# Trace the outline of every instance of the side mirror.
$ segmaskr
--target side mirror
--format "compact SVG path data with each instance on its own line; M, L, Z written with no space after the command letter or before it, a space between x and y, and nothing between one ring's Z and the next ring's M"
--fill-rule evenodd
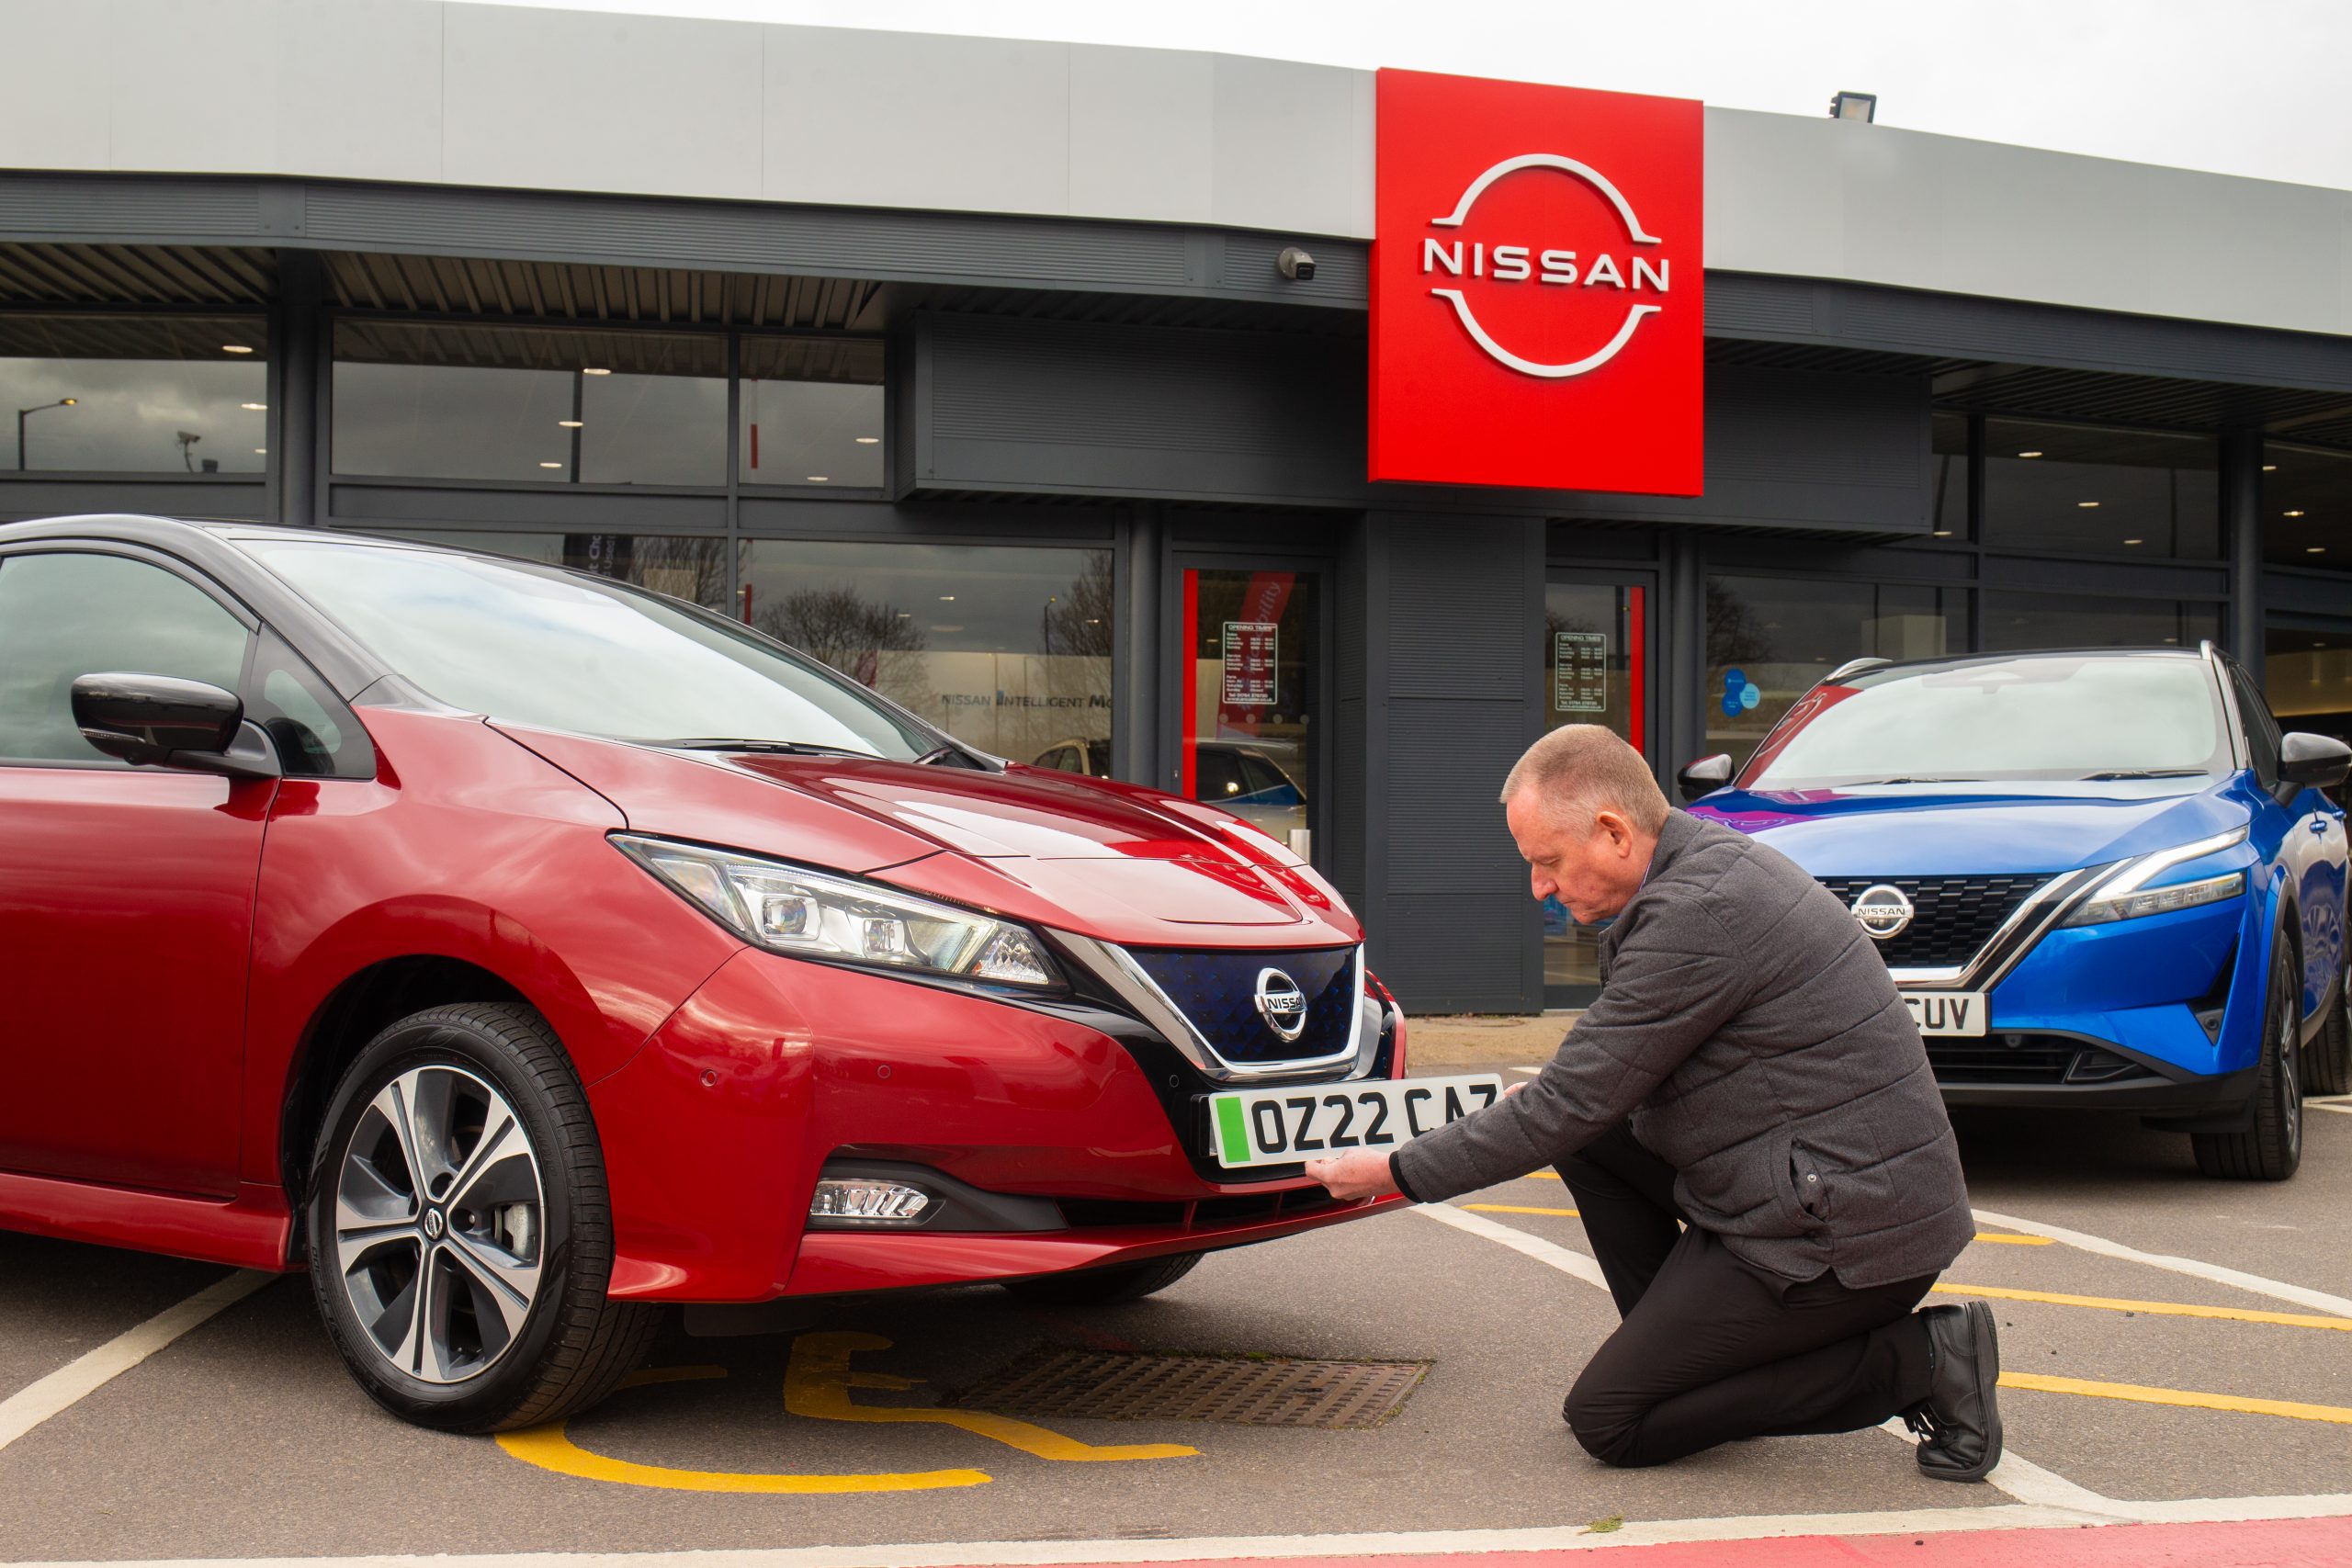
M2284 781L2311 787L2328 788L2342 784L2352 771L2352 749L2342 740L2307 732L2290 732L2282 738L2280 773Z
M1734 769L1732 760L1728 755L1719 753L1697 760L1681 770L1676 776L1679 791L1685 802L1692 801L1730 783Z
M72 682L71 704L76 724L85 739L100 752L135 765L172 767L238 777L275 777L280 774L274 750L257 732L248 738L240 699L231 692L205 682L145 673L105 672L84 675Z

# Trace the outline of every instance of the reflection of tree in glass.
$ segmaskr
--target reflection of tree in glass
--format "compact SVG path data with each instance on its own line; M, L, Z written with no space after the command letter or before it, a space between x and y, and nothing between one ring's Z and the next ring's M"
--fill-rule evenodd
M675 538L637 536L631 558L632 578L638 583L722 612L729 608L734 590L734 577L724 539L714 537Z
M1707 665L1715 669L1770 660L1772 645L1769 634L1761 627L1753 611L1736 593L1711 578L1706 586Z
M1088 551L1084 568L1046 610L1044 630L1047 694L1056 699L1076 699L1082 706L1054 710L1067 718L1046 726L1060 732L1049 739L1103 739L1109 733L1114 607L1113 556L1107 551Z
M851 588L805 589L786 596L779 604L754 613L758 628L797 648L867 686L886 690L899 701L909 704L910 694L900 690L900 677L914 661L886 656L919 652L927 645L924 630L889 604L865 599Z

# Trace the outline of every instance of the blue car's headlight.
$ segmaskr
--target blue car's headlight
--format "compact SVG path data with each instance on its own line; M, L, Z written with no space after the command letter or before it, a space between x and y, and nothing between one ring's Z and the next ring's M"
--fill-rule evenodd
M2222 902L2244 895L2247 886L2247 871L2241 869L2188 881L2150 887L2146 885L2175 868L2237 846L2246 840L2247 829L2242 828L2208 839L2141 856L2121 865L2063 921L2065 927L2082 927L2144 917Z
M614 845L746 941L778 953L989 984L1036 988L1059 987L1062 977L1041 940L1026 927L932 901L877 884L709 847L632 834L611 834Z

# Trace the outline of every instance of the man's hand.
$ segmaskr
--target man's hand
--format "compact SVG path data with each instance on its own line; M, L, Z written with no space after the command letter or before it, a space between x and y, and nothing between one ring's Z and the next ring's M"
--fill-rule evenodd
M1392 1195L1400 1191L1390 1172L1387 1156L1375 1151L1360 1149L1340 1156L1306 1162L1305 1170L1309 1177L1326 1186L1335 1198L1345 1200Z

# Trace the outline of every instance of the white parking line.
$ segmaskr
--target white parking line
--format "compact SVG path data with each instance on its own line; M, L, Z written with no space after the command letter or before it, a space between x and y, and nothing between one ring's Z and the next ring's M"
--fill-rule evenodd
M2066 1511L2069 1517L2105 1516L2128 1506L2116 1503L2005 1450L2002 1459L1985 1480L2021 1504ZM1608 1286L1597 1260L1587 1255L1445 1203L1416 1206L1411 1212L1499 1244L1604 1291ZM1908 1438L1900 1421L1890 1421L1884 1428Z
M2335 1315L2352 1317L2352 1299L2190 1258L2145 1252L2106 1238L2064 1227L1976 1208L1975 1217L2026 1234L2041 1235L2088 1252L2166 1270L2294 1303Z
M93 1349L0 1402L0 1450L6 1447L205 1322L280 1276L262 1271L241 1270L223 1278L187 1299Z
M2352 1105L2333 1100L2305 1100L2306 1107L2336 1113L2352 1114Z

